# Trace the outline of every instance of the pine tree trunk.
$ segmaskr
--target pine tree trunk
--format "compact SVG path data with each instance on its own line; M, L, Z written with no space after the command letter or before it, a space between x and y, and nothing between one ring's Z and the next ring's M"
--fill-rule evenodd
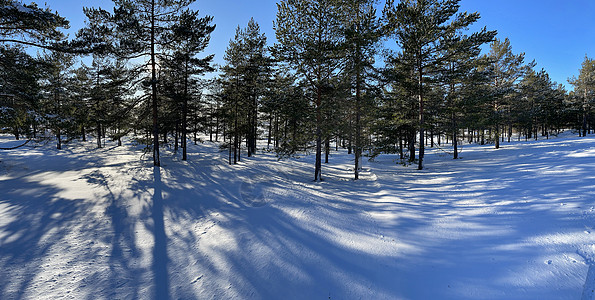
M229 165L232 165L232 151L231 136L229 138L230 143L228 144L229 154L228 152L229 156ZM224 141L225 139L225 133L224 135Z
M495 128L495 149L499 149L500 147L499 125L497 124Z
M424 103L423 92L423 75L421 63L421 59L419 59L418 64L418 84L419 112L419 124L420 146L419 151L418 170L423 170L423 163L425 152L425 147L424 143L425 135ZM421 48L420 50L419 57L421 57Z
M352 127L353 127L352 117L350 115L349 120L349 128L348 147L348 155L351 155L353 151L353 131Z
M56 135L57 137L57 148L58 150L62 149L61 136L61 130L58 126Z
M151 59L151 83L152 95L151 99L152 103L152 111L153 133L153 158L154 166L160 167L159 140L158 133L159 135L158 120L157 93L156 63L155 42L156 37L155 36L156 31L155 18L155 0L152 0L151 11L151 54L150 52Z
M272 140L272 136L273 118L273 114L270 114L269 119L267 141L267 148L271 148L270 147Z
M315 171L315 179L313 180L317 181L322 180L321 175L321 168L322 162L321 164L322 157L321 159L322 153L322 143L321 132L320 128L317 128L316 131L317 135L316 142L316 150Z
M98 120L97 122L97 148L102 148L102 144L101 139L102 135L101 124Z
M430 135L430 146L432 149L435 145L434 144L434 136L435 134L434 129L432 129Z
M354 172L355 180L359 180L359 174L361 154L362 153L361 148L362 150L361 139L361 81L362 81L360 72L359 68L355 71L357 72L356 77L356 103L355 111L356 109L355 132L356 135L355 140L355 161ZM360 64L359 59L359 52L360 50L358 46L357 52L358 56L358 60L356 63Z
M216 116L216 121L215 138L215 142L219 142L218 141L220 126L219 118L220 117Z
M501 142L504 143L505 139L506 132L506 128L505 125L502 125L501 130Z
M400 135L399 140L399 151L400 159L403 160L404 158L403 143L403 139Z
M251 152L252 154L256 154L257 149L258 131L258 98L255 94L254 96L253 103L253 118L252 122L253 122L252 127Z
M322 134L321 125L322 119L321 114L322 94L321 87L319 86L317 87L316 110L316 153L315 168L315 172L314 181L322 180L321 174L322 144ZM320 78L318 82L320 83Z
M188 92L189 86L188 82L189 72L188 62L187 60L185 65L184 88L184 95L182 111L182 135L181 139L182 155L182 160L185 161L187 160L187 131L188 123L187 125L188 111L188 104L189 90ZM211 142L212 140L212 133L211 135Z
M586 137L587 133L587 115L586 110L584 113L583 111L582 122L582 136L585 137Z
M329 163L330 147L330 141L328 137L325 140L325 164L327 164Z
M212 142L213 142L213 130L214 132L213 127L213 114L214 116L212 105L211 106L211 113L209 115L208 128L209 126L209 141Z
M178 122L176 122L176 126L174 134L174 151L176 154L179 147L179 126Z
M414 128L412 127L409 131L408 141L409 155L409 162L414 162L416 157L415 147L416 137L416 132Z
M59 122L56 124L57 130L56 129L57 143L57 148L59 151L62 147L61 140L61 130ZM55 92L54 93L54 100L57 107L57 113L60 109L60 99L57 91ZM58 117L60 114L58 113Z
M279 132L279 122L280 122L279 118L280 118L279 116L275 116L274 135L274 146L275 150L277 150L279 146L279 141L280 137Z
M499 121L499 110L498 112L499 106L497 101L495 101L494 106L494 108L496 116L495 132L495 149L499 149L500 145L500 133L499 126L500 128Z
M458 132L456 118L454 111L452 114L452 119L453 133L452 131L453 139L453 151L454 151L453 155L453 159L458 159L458 138L457 136Z
M238 135L239 135L238 130L238 126L237 107L237 103L235 103L234 112L234 120L235 124L233 132L234 156L234 164L237 164L238 160L239 160L238 155L239 140Z

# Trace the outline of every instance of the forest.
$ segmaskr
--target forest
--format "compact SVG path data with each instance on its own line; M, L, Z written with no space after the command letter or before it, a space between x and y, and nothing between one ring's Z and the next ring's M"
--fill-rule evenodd
M1 0L0 8L0 128L20 140L54 140L58 149L71 140L94 137L99 149L109 140L121 142L121 137L130 136L152 154L154 166L160 166L160 147L172 146L186 160L187 141L196 142L202 132L229 152L229 164L240 162L242 155L252 156L261 151L273 151L281 158L303 153L316 153L314 180L322 180L322 162L328 163L331 148L345 147L354 157L354 178L358 179L362 159L385 153L398 153L401 160L423 169L425 148L450 144L454 149L451 154L457 160L459 144L468 143L493 144L496 149L513 138L526 140L558 134L562 129L574 129L580 137L593 131L593 112L595 97L595 61L586 55L578 76L567 79L575 90L567 91L562 84L552 81L545 69L537 70L535 61L527 61L523 52L515 52L509 40L496 38L496 30L467 31L480 17L479 13L460 12L457 0L429 1L388 1L381 7L376 0L290 0L280 1L274 27L277 42L270 46L255 20L238 28L225 53L203 53L215 28L212 18L189 8L193 0L159 1L113 1L113 11L85 7L86 26L70 39L62 32L70 23L50 8L13 0ZM213 65L213 55L223 55L226 63L222 66ZM265 141L266 149L259 149L257 141ZM207 80L205 74L216 74Z
M112 7L84 7L85 24L79 30L49 4L20 0L0 0L0 270L0 299L272 299L595 299L595 60L587 56L567 83L555 82L546 71L493 28L479 28L480 12L464 12L461 0L278 0L273 28L276 36L266 36L256 17L238 26L225 50L208 51L223 21L198 10L210 3L192 0L112 0ZM593 3L557 2L556 10L571 6L584 11ZM236 9L239 1L219 1L227 9ZM551 5L535 0L530 5Z

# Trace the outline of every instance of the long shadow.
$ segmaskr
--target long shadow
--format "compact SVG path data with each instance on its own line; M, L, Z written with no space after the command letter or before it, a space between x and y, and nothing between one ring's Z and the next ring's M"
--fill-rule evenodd
M551 298L553 290L561 290L568 295L580 293L573 281L557 283L556 272L568 272L582 281L581 267L577 264L551 272L547 263L525 261L556 257L565 252L572 256L575 242L539 240L550 235L583 232L582 223L588 224L593 218L578 221L576 215L592 204L593 177L589 177L594 165L573 167L578 161L566 158L568 153L582 148L546 147L538 151L530 151L527 145L518 150L502 151L491 157L468 155L467 161L449 163L449 167L429 165L430 171L400 173L398 177L380 180L387 192L392 193L392 202L382 203L365 199L378 190L365 185L341 182L341 176L326 176L331 180L318 185L305 183L303 191L310 203L291 202L263 209L262 213L224 209L229 222L220 224L230 232L237 232L235 241L239 243L238 249L270 249L269 273L273 274L272 278L250 259L250 254L223 250L232 269L239 269L245 276L235 282L237 286L247 285L241 281L247 281L260 297L272 299L290 291L302 296L306 292L293 282L285 271L276 269L275 265L291 265L287 270L297 270L304 283L310 278L325 279L319 274L321 266L361 283L382 274L393 276L393 283L388 279L379 279L379 288L393 287L386 291L394 297L451 299L492 297L509 298ZM390 262L389 258L374 255L371 247L360 253L333 243L333 233L372 235L373 231L353 224L350 220L357 221L357 212L386 212L394 216L394 222L378 222L377 228L385 240L392 237L418 250L403 256L401 262ZM311 209L320 215L340 217L304 224L304 218ZM548 272L550 277L527 271L528 282L509 283L509 277L521 281L524 268ZM439 287L431 284L449 282L444 276L447 271L460 272L452 280L460 280L452 286ZM327 279L310 286L320 289L325 284L330 290L344 287L340 283ZM339 196L316 201L316 186L324 186L327 195ZM298 217L282 215L289 209L299 210ZM393 274L382 272L383 263L387 264ZM379 268L375 270L361 261L376 263ZM207 264L204 269L216 269L216 265ZM474 289L478 294L463 294ZM581 182L569 183L583 176ZM318 262L308 261L314 255ZM256 236L256 241L245 236ZM508 168L499 166L499 160ZM525 152L533 153L531 158Z
M472 298L447 289L439 290L435 284L447 282L442 276L448 271L459 272L452 278L467 280L459 285L472 283L489 298L490 288L509 288L499 280L526 266L522 259L536 257L533 253L550 254L527 242L532 237L559 232L558 227L576 229L577 221L568 219L568 210L556 202L562 197L572 201L572 193L586 195L593 190L593 178L584 180L586 187L575 187L563 192L555 191L560 179L571 180L577 176L546 176L535 182L534 175L540 172L558 172L536 159L518 156L509 169L489 166L495 162L472 161L474 153L466 153L469 163L463 160L452 163L453 169L429 165L429 172L406 172L393 166L377 169L383 172L374 183L346 181L340 168L326 168L328 181L319 184L310 182L310 168L297 167L283 175L279 175L272 160L254 158L234 167L212 161L212 157L191 152L188 163L165 161L173 167L158 168L142 167L141 175L124 188L135 196L119 195L100 171L87 177L88 183L104 185L108 192L105 215L111 226L108 233L99 233L105 226L91 224L90 229L113 247L108 249L111 280L89 284L85 288L108 298L190 299L235 297L257 299L331 298L372 295L382 298ZM59 188L26 183L27 177L0 182L3 188L15 184L23 187L0 202L25 218L0 223L0 259L0 268L15 270L19 263L49 256L51 247L67 237L69 226L84 217L89 204L59 198ZM24 299L36 279L32 277L15 279L0 275L0 299ZM153 236L154 245L145 252L153 254L145 268L133 266L143 256L136 244L135 221L141 221ZM124 204L132 199L146 200L139 220ZM42 268L40 259L27 265L27 274L34 274ZM569 169L574 161L560 156L559 169ZM530 291L536 298L547 295L548 289ZM271 198L263 202L258 198L264 189ZM28 188L41 194L26 200ZM523 287L512 287L512 291L528 294ZM591 204L587 199L574 199L576 203ZM590 168L578 168L586 177ZM243 189L239 188L247 178L252 179ZM494 159L511 159L499 153ZM148 286L152 287L148 295L141 291ZM477 168L467 175L466 168ZM530 169L536 172L517 175ZM474 211L487 207L493 210ZM438 297L436 291L445 292ZM28 250L29 245L39 246Z
M593 216L585 214L585 207L592 206L593 178L589 179L588 174L592 174L593 164L580 164L579 160L567 158L570 152L585 150L584 146L571 147L554 144L550 145L521 145L498 151L476 147L478 155L467 151L465 159L439 167L430 164L429 168L442 175L435 178L405 173L396 178L393 187L395 193L403 198L393 203L397 216L409 211L428 218L427 222L412 223L408 221L409 226L395 226L405 236L418 238L409 242L442 253L436 259L421 257L428 262L451 264L456 261L462 265L455 270L466 276L459 276L459 285L463 279L474 283L474 289L485 291L482 297L493 292L507 291L509 296L515 291L520 298L530 298L552 297L551 293L554 289L566 291L569 295L578 291L571 281L558 280L554 272L567 272L578 278L582 277L580 264L573 264L557 270L548 263L544 264L526 260L545 260L563 256L564 250L571 258L580 241L566 241L555 236L589 237L583 233L583 225L592 224ZM520 283L505 285L501 282L515 277ZM544 270L540 273L532 274L530 270ZM441 179L437 184L428 179ZM540 287L545 285L547 281L550 289ZM441 229L432 235L434 228ZM586 243L594 240L589 238Z
M333 203L334 207L329 208L304 189L299 189L296 194L276 196L276 192L285 193L293 177L283 179L284 175L266 166L261 170L252 170L256 165L242 165L218 171L218 167L227 168L224 164L218 166L210 160L190 156L189 164L183 168L162 169L167 172L163 186L167 199L164 203L169 217L168 226L181 226L179 231L174 230L168 241L173 261L180 269L170 273L172 297L185 299L220 298L242 295L248 298L274 299L284 296L289 299L310 295L325 296L348 295L350 291L372 288L383 289L378 294L387 295L392 293L384 288L390 284L375 285L373 280L388 281L392 279L379 279L375 266L378 261L389 264L391 257L364 252L357 247L349 247L333 241L331 232L321 224L326 223L333 229L347 225L339 230L344 234L363 237L372 234L367 226L359 227L361 212L370 209L365 201L354 203ZM242 181L261 171L267 176L266 186L272 199L263 206L253 204L257 195L249 195L240 189ZM313 219L306 223L287 214L287 210L299 210L303 208L317 210L330 217L321 223ZM261 189L254 187L249 190L258 194ZM305 278L316 279L322 282L313 282ZM345 276L353 280L344 282ZM273 165L268 160L261 163ZM234 175L233 170L237 170L239 176Z
M130 200L110 187L109 176L105 176L98 168L115 167L131 163L117 163L107 166L112 160L107 154L113 149L97 150L67 148L59 151L45 148L20 151L2 151L0 159L4 163L0 171L5 177L0 180L0 215L0 267L3 271L0 281L0 299L22 299L34 296L59 297L58 293L70 292L77 293L79 299L96 299L101 296L112 299L137 299L144 283L142 279L149 269L138 264L142 254L136 245L135 220L128 212L126 207ZM75 189L82 186L79 180L83 180L89 184L102 186L108 193L99 192L95 195L92 189L82 192ZM67 171L86 173L93 169L97 170L79 178L69 178Z
M111 242L111 251L109 257L109 298L116 298L139 299L139 291L143 270L134 266L134 262L139 259L140 254L136 244L136 237L134 229L134 221L129 214L125 205L126 199L123 199L121 195L116 195L110 186L109 177L105 175L100 171L96 170L82 177L89 183L101 186L108 192L109 204L106 208L105 214L109 218L112 230L105 233L105 240ZM94 299L97 297L95 293L89 293L88 299Z
M26 176L0 181L0 189L2 193L0 197L0 208L3 218L0 222L0 268L4 274L0 278L0 299L21 299L26 298L32 287L39 280L38 275L48 269L48 259L55 251L55 247L63 247L67 237L80 219L86 219L91 204L80 199L65 199L57 196L61 190L53 186L31 181ZM82 260L94 256L94 250L89 249L86 253L78 252L69 254L79 256ZM90 224L91 228L95 224ZM50 259L49 263L53 263Z
M155 299L169 299L169 283L168 264L167 237L165 231L164 216L163 209L164 211L163 197L162 193L163 191L160 167L154 167L153 171L154 179L154 188L153 203L151 211L152 212L154 241L152 271L153 269L155 292Z

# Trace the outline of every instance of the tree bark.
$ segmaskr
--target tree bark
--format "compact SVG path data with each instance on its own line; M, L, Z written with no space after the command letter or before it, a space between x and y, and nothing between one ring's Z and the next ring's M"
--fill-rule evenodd
M416 137L416 130L412 127L409 131L408 139L409 159L410 162L414 162L416 157L415 147Z
M317 87L316 110L316 151L315 172L314 181L322 180L321 176L322 142L322 135L321 124L322 120L321 113L322 91L320 86ZM319 85L320 83L320 77L319 79Z
M356 68L356 94L355 98L356 102L355 108L356 112L355 133L356 134L355 141L355 159L354 174L355 180L359 180L359 174L361 154L362 153L361 148L362 148L361 141L361 83L362 85L361 71L359 67L360 62L359 55L360 50L358 45L357 49L356 60L356 64L359 64Z
M98 120L97 123L97 141L97 148L102 148L102 144L101 139L102 135L101 124Z
M151 68L152 76L151 74L152 104L152 111L153 133L153 158L154 166L160 167L159 140L158 133L159 135L158 120L157 97L157 89L156 66L155 41L155 35L156 31L155 24L155 0L152 0L151 9Z
M184 88L184 94L182 112L182 135L181 139L182 155L182 160L185 161L187 160L187 131L188 123L187 125L188 105L188 98L189 94L188 90L189 88L188 79L189 75L188 64L188 60L186 60L185 65ZM211 139L212 141L212 134Z
M453 155L453 159L458 159L458 132L456 118L454 111L452 114L452 119L453 133L452 131L453 139L453 151L454 151Z
M325 164L327 164L329 163L330 147L330 142L329 137L326 137L325 140Z
M420 138L419 136L420 142L419 151L418 170L423 170L423 163L425 152L425 147L424 143L425 139L425 130L424 125L425 127L424 120L425 122L424 113L424 109L423 86L423 78L422 63L420 58L418 65L418 84L419 112L419 132ZM421 57L421 48L419 55Z

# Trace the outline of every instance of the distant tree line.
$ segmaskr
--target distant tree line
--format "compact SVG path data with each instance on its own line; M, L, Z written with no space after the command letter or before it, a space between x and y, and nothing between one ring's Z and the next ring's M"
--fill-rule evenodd
M578 76L568 79L574 90L569 92L551 79L545 70L537 70L535 62L526 62L524 53L514 53L509 40L496 39L496 31L468 32L480 17L479 13L460 12L459 0L388 0L380 10L376 0L280 0L274 27L277 42L271 46L255 20L238 28L223 56L225 62L214 79L202 80L201 75L214 71L213 55L203 54L215 29L212 18L189 8L195 0L113 0L113 11L86 7L87 25L70 41L62 32L70 23L54 11L14 0L0 0L0 126L18 139L52 135L58 148L71 139L94 137L98 147L103 147L107 139L120 143L123 136L133 136L152 150L154 166L160 166L159 149L165 143L181 150L182 159L187 160L187 142L202 133L228 150L230 164L240 162L244 153L249 157L260 151L274 151L281 158L304 152L315 153L314 180L322 180L322 163L328 163L332 148L344 147L354 156L353 177L358 180L363 154L398 153L401 159L423 169L425 148L450 144L455 160L463 143L493 144L496 149L515 138L527 140L550 136L570 127L584 137L594 129L595 61L586 56ZM37 47L39 55L31 55L30 47Z

